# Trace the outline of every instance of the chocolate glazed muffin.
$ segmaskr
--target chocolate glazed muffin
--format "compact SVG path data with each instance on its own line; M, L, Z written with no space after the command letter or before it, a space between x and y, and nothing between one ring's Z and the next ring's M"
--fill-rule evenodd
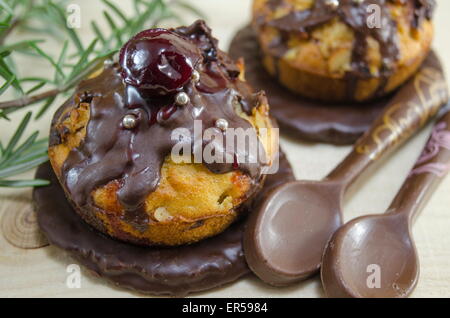
M285 86L294 92L310 98L326 101L365 101L386 95L396 89L415 73L429 52L434 32L431 18L435 4L435 0L254 0L253 9L253 25L257 32L263 55L265 68Z
M103 71L80 83L74 95L56 113L52 123L49 150L50 162L69 200L82 218L96 229L117 239L144 245L172 246L195 242L220 233L238 218L241 204L249 201L264 183L264 170L269 167L274 156L274 136L266 96L261 92L255 94L243 79L243 65L234 63L225 53L218 49L217 42L203 21L197 21L192 26L173 29L154 29L143 31L130 40L122 49L119 63L106 64ZM170 154L174 145L182 142L195 149L192 140L195 120L202 120L202 131L212 127L216 134L224 134L227 128L239 128L248 129L255 134L265 154L252 159L247 147L230 149L216 144L214 150L232 156L234 162L216 163L175 162ZM172 141L172 131L181 126L191 133ZM200 141L201 150L215 141L211 139ZM259 128L267 128L268 135L259 136Z

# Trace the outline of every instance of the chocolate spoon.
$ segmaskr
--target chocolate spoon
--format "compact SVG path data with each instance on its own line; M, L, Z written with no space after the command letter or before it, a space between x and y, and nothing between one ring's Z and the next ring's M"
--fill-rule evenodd
M327 295L333 297L406 297L411 293L417 284L419 273L419 263L415 246L411 232L411 225L428 200L439 183L450 168L450 111L438 122L424 151L405 183L385 215L373 215L356 218L339 229L332 237L326 248L323 259L321 273L323 285Z
M370 131L358 140L352 152L341 164L322 181L294 181L275 188L259 205L249 219L244 237L243 245L246 259L250 268L260 279L269 284L277 286L287 285L304 279L318 272L325 246L331 236L342 224L342 202L347 189L357 178L364 171L389 150L392 150L404 142L432 118L447 100L447 86L437 58L429 58L419 72L393 96L383 113L374 123Z

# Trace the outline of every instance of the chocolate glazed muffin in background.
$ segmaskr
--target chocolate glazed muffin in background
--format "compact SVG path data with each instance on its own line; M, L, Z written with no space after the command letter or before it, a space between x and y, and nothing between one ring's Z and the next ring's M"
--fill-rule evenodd
M143 245L173 246L195 242L222 232L239 217L240 206L249 201L261 188L265 179L264 172L271 164L271 159L277 156L268 103L263 91L255 94L243 79L243 65L232 61L225 53L218 49L217 42L203 21L197 21L192 26L173 29L150 29L137 34L121 50L119 63L106 64L103 71L80 83L75 93L55 114L51 129L49 151L50 162L69 200L79 215L88 223L100 231L118 239ZM234 147L233 151L216 145L215 150L231 155L234 161L223 163L178 163L172 160L171 153L174 144L182 142L192 146L195 120L202 120L202 131L212 127L217 134L224 134L227 128L251 129L265 151L264 156L251 159L247 148ZM191 133L175 141L170 137L175 128L186 128ZM259 136L259 128L267 128L268 135ZM211 140L201 142L202 149L215 141Z
M268 72L290 90L309 98L331 102L361 102L384 96L396 89L415 73L429 53L434 32L431 19L435 4L435 0L254 0L253 9L253 26L256 30L264 58L263 63ZM376 21L378 11L380 17L378 26Z

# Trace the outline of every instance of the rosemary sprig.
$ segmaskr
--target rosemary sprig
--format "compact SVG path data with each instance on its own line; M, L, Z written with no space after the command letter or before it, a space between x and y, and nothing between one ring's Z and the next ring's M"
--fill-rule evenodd
M47 139L38 139L39 130L28 136L24 133L31 122L40 118L52 107L58 96L70 94L78 82L102 67L105 61L112 58L124 43L132 36L143 29L156 26L171 20L179 22L177 11L189 12L197 16L202 13L183 0L132 0L134 9L132 13L125 13L116 5L117 0L101 0L102 14L109 28L106 32L100 29L96 21L90 21L91 28L96 37L91 43L86 44L76 30L67 26L66 13L67 0L0 0L0 76L4 81L0 86L0 96L10 91L18 98L0 102L0 120L9 120L10 114L23 108L40 105L40 108L28 112L23 118L12 137L3 144L0 135L0 187L26 187L47 185L47 180L11 180L14 176L32 169L47 160ZM52 77L21 76L16 66L15 57L20 54L26 54L33 58L45 61L53 70ZM45 50L45 40L53 38L63 43L60 51L56 55ZM17 29L22 30L31 36L28 40L13 42L11 36Z
M47 161L47 153L46 149L47 139L37 140L39 132L37 130L27 138L23 143L19 144L25 130L30 121L32 113L28 112L22 120L6 147L0 144L0 150L1 154L0 159L0 186L17 187L41 185L45 185L49 183L44 180L23 180L19 181L5 180L4 179L29 170L42 163Z

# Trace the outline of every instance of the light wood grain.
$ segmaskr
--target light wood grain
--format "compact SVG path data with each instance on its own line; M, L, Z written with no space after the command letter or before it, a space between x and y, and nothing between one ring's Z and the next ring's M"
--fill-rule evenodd
M114 287L97 278L93 277L82 271L81 289L71 289L66 286L67 266L75 262L63 252L51 246L34 250L26 250L15 247L9 243L0 234L0 296L7 297L136 297L141 295ZM421 278L412 297L450 297L450 194L450 179L448 176L442 184L413 228L421 263ZM392 156L383 161L354 186L345 206L345 219L349 220L357 216L369 213L380 213L385 210L403 182L409 170L418 156L428 136L431 127L428 127ZM282 144L295 168L296 176L303 179L321 179L347 154L350 148L316 144L302 143L288 139L283 139ZM191 3L202 8L208 14L208 22L221 42L223 49L227 47L235 31L247 23L249 18L250 0L190 0ZM318 277L292 287L281 289L267 287L252 276L231 285L194 296L229 297L321 297L323 294ZM448 39L448 30L450 26L450 0L438 0L439 7L435 16L436 34L434 46L444 63L448 72L450 65L450 43ZM30 190L0 189L0 216L24 208L24 202L30 198ZM88 30L88 21L101 15L99 0L83 1L74 1L80 4L82 9L82 32L87 41L93 36ZM0 138L5 141L11 133L13 125L0 121ZM33 63L25 59L21 62L30 64L30 70L37 75L47 71L46 65ZM31 128L41 128L44 133L48 132L50 113ZM121 0L121 4L126 11L128 1ZM14 115L13 120L19 119L22 113ZM61 43L51 43L57 50ZM191 22L192 17L186 17L187 22Z
M26 249L32 249L41 248L47 246L48 242L44 234L40 230L37 221L37 215L33 208L31 198L22 197L18 197L16 201L12 198L4 203L6 207L0 220L0 228L2 234L8 243L19 248Z

